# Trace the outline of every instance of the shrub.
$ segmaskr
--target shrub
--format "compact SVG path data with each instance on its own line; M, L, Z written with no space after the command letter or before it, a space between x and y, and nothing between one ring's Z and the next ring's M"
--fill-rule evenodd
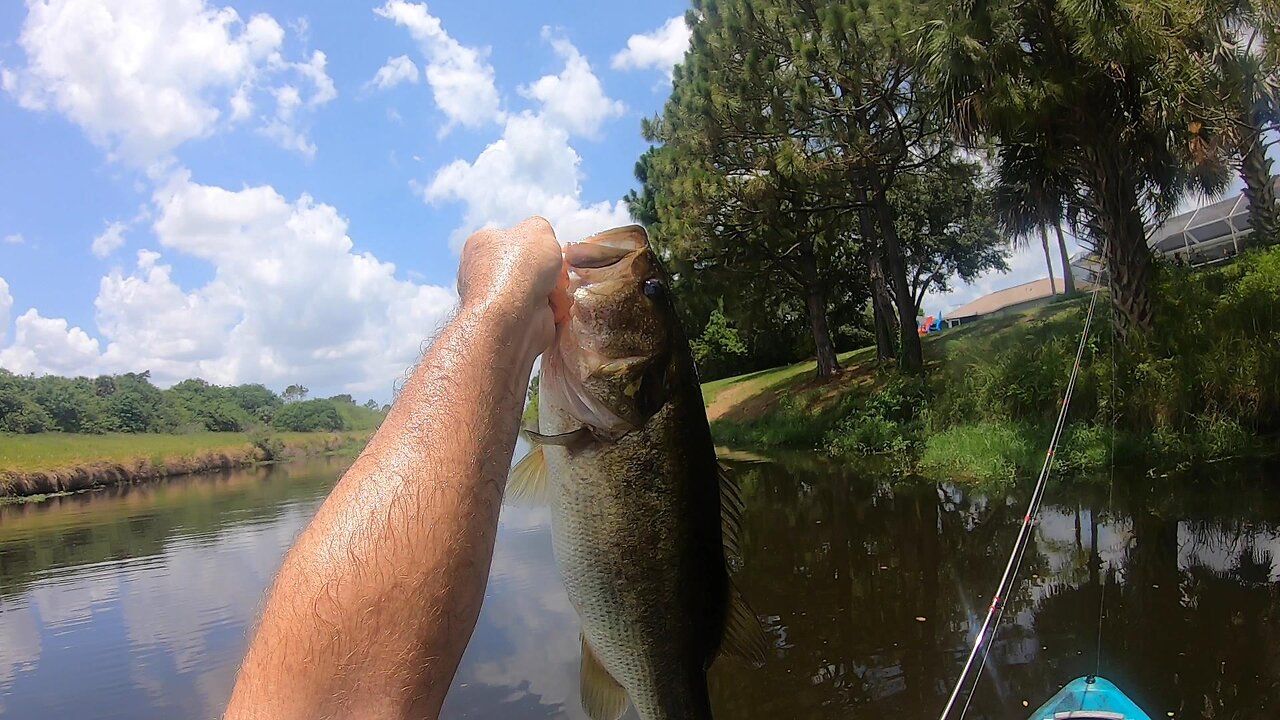
M845 415L824 435L823 446L830 455L853 453L867 455L902 451L908 449L921 428L920 417L929 395L927 387L921 379L892 373L882 386Z
M268 461L282 459L285 449L285 445L280 439L272 435L269 429L263 425L255 425L246 430L246 435L251 443L260 451L261 459Z
M336 431L345 429L342 417L334 403L327 400L310 400L291 403L282 406L275 413L273 425L276 429L297 432Z
M23 433L32 433L43 432L55 429L53 420L46 411L33 400L25 396L15 388L0 383L0 432Z
M866 455L879 454L905 450L909 444L901 426L880 417L872 415L856 414L843 420L830 432L826 435L824 445L826 452L831 455L850 453Z
M747 352L747 347L736 330L728 321L720 310L716 309L711 314L702 334L690 342L690 349L700 376L704 379L713 379L726 376L738 368L738 364Z
M1111 428L1078 422L1068 425L1058 447L1055 466L1060 471L1066 473L1085 473L1108 467L1112 459L1113 432Z
M1028 427L1012 423L992 423L988 422L954 428L928 437L920 461L921 468L933 475L960 477L984 482L1001 484L1010 482L1016 477L1029 475L1039 469L1044 456L1044 443Z

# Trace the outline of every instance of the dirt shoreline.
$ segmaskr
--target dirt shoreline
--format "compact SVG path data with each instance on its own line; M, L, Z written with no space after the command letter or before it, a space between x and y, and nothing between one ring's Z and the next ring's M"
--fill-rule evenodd
M50 470L28 471L0 470L0 502L19 501L27 497L62 494L121 485L147 483L196 473L217 471L327 454L352 445L346 437L332 436L319 445L287 446L281 456L267 460L256 447L248 447L238 451L205 451L189 456L158 459L140 457L120 462L88 462Z

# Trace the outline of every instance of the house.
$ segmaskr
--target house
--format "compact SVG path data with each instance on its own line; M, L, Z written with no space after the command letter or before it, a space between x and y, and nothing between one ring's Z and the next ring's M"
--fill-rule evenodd
M1238 195L1207 205L1171 218L1158 226L1148 226L1148 244L1152 251L1174 261L1196 266L1223 262L1235 256L1248 245L1252 232L1249 201L1243 192ZM1280 177L1273 180L1273 187L1280 192Z
M1154 254L1165 257L1172 262L1196 267L1226 262L1241 252L1250 243L1252 231L1248 198L1242 193L1172 217L1159 224L1149 224L1146 228L1149 247ZM1073 273L1076 278L1094 282L1105 277L1097 255L1089 252L1081 252L1072 259ZM1272 182L1280 194L1280 177Z
M946 319L947 327L955 327L987 317L996 317L1015 313L1047 304L1056 297L1051 286L1050 278L1046 277L985 295L961 306L950 312ZM1091 287L1081 288L1077 289L1092 289Z

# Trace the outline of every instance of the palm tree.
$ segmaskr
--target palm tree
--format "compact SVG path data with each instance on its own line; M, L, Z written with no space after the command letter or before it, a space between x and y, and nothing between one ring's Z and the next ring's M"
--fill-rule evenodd
M1280 51L1275 46L1280 37L1276 27L1280 22L1280 4L1274 0L1227 0L1228 11L1220 18L1216 18L1211 32L1218 42L1211 48L1209 61L1216 72L1219 89L1216 107L1222 114L1217 118L1220 133L1244 183L1244 192L1249 201L1253 237L1259 244L1271 244L1280 241L1280 208L1277 204L1276 189L1271 160L1267 154L1267 134L1275 132L1280 124L1280 71Z
M960 137L967 141L992 140L999 148L1022 145L1060 161L1070 208L1079 209L1090 240L1105 260L1113 304L1121 334L1150 331L1156 320L1152 292L1155 270L1146 240L1145 219L1169 213L1192 186L1212 191L1220 186L1218 179L1195 174L1189 150L1196 135L1189 100L1208 95L1206 78L1191 49L1205 45L1203 15L1195 0L1098 0L1068 3L1051 0L992 0L956 3L949 19L932 23L923 37L926 63Z
M1063 270L1064 294L1070 296L1076 293L1075 285L1061 224L1064 220L1064 208L1069 190L1069 180L1041 155L1033 146L1008 145L1000 148L997 154L995 200L997 217L1003 229L1014 238L1015 245L1024 247L1033 230L1038 230L1049 271L1052 292L1056 293L1047 227L1053 226L1057 232L1058 249Z

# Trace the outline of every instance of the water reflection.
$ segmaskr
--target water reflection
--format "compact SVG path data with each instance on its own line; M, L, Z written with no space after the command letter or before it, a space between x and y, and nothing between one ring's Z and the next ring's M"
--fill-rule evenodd
M1104 485L1058 485L1051 491L1037 538L1022 567L1023 584L1011 602L969 717L1021 718L1070 679L1101 668L1155 716L1272 717L1280 697L1280 666L1272 617L1280 607L1274 558L1280 501L1265 483L1224 477L1195 489L1161 479L1158 494L1142 484L1119 486L1112 498ZM743 582L758 611L773 615L779 651L766 669L756 672L726 664L714 683L717 706L726 717L936 717L1001 571L1024 507L1022 498L991 498L943 485L886 485L835 468L773 467L748 470L747 566Z
M220 713L266 586L284 553L344 467L321 461L66 497L43 504L0 508L0 716L15 717L208 718ZM1066 681L1099 666L1156 717L1273 717L1280 700L1280 645L1274 629L1280 609L1280 500L1256 469L1253 478L1221 476L1194 488L1170 479L1118 484L1113 498L1105 485L1054 485L1035 541L969 717L1020 718ZM987 604L1023 510L1023 497L988 496L953 486L878 481L841 466L788 462L740 468L747 508L743 541L746 564L738 580L765 622L775 650L760 670L729 661L717 664L710 679L718 718L934 718L959 668L972 630ZM484 610L444 711L449 718L583 718L578 702L578 625L554 568L546 511L508 508L503 514Z
M343 466L329 461L223 474L58 498L46 503L0 508L0 645L0 711L7 717L25 718L42 716L148 718L212 717L224 706L243 649L245 633L255 618L261 597L285 550L305 524Z
M578 666L580 649L577 618L559 579L552 555L549 525L550 511L505 507L481 617L447 699L444 717L483 719L585 718L578 702Z

